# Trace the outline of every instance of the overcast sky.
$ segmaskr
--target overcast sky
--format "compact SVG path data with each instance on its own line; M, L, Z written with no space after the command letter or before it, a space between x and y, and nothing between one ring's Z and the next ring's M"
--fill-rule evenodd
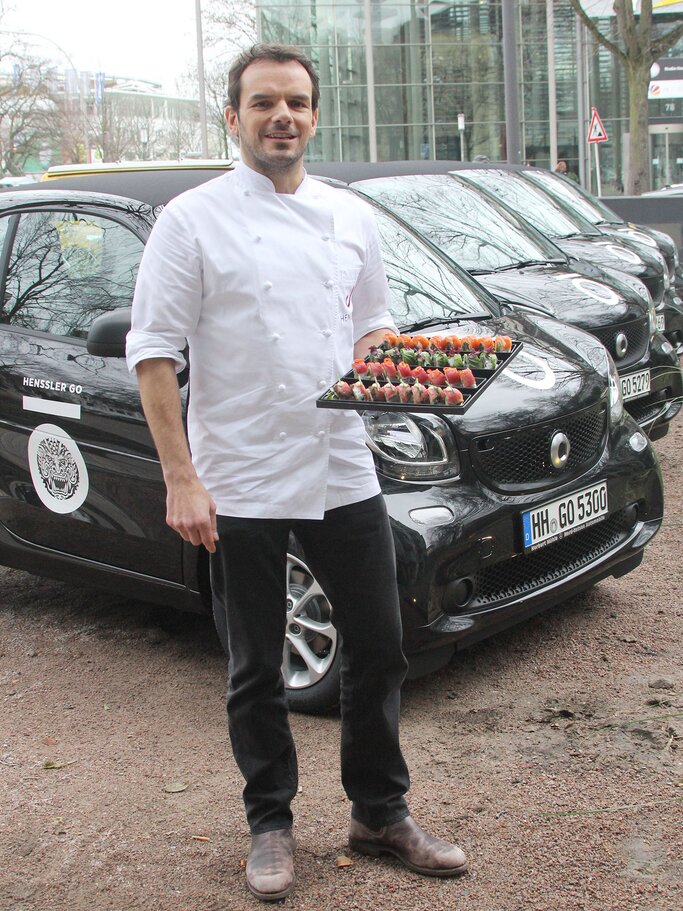
M168 91L175 89L175 79L196 63L195 0L61 0L4 0L0 5L6 9L0 26L36 33L44 37L31 39L42 55L51 57L65 67L69 66L65 53L79 70L103 71L108 75L147 79L161 82Z

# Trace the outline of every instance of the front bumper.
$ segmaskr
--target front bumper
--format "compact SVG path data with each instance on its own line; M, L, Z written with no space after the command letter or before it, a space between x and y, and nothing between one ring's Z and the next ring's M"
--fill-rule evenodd
M501 495L485 488L464 470L461 480L447 485L418 489L393 483L384 490L395 539L406 654L414 660L433 649L459 648L559 602L609 576L620 576L639 565L646 543L658 532L663 516L663 486L656 454L648 443L638 452L632 443L636 434L644 442L638 427L627 414L611 432L609 442L598 464L575 482L542 494L519 496ZM528 554L523 550L521 512L588 486L599 480L608 482L608 516L602 521ZM440 525L420 525L420 510L436 508L447 511L452 518Z

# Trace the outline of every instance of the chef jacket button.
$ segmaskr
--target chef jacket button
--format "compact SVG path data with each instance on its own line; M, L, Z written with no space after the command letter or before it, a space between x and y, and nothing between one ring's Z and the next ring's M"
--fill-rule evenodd
M328 234L323 234L322 236L322 240L325 241L329 241L330 239L330 235Z
M272 282L268 281L266 281L263 285L263 290L265 291L269 291L271 290L273 286Z
M332 335L332 331L329 329L324 329L323 331L322 329L322 334L324 337L328 338Z
M282 336L278 333L273 333L271 337L273 341L278 341L281 337Z
M317 435L319 439L323 439L325 437L326 433L324 430L319 430L321 431L318 431Z
M244 196L250 196L251 194L249 190L244 190Z
M277 388L277 391L281 393L284 393L286 390L286 385L284 384L279 384Z
M255 235L254 240L257 243L261 241L261 235Z
M325 379L321 379L320 381L319 379L318 385L320 388L324 388L327 386L327 382Z
M279 433L279 436L280 440L285 440L287 436L287 433L283 431Z
M333 288L334 282L330 279L329 279L324 282L324 286L329 289Z

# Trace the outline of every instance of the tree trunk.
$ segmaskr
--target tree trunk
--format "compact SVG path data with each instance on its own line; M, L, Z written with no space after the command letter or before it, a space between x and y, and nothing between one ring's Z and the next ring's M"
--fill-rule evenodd
M625 191L626 195L638 195L651 189L650 174L651 170L650 153L650 143L648 125L648 90L650 78L650 63L646 60L630 61L626 64L629 90L629 130L630 134L629 153L630 158Z

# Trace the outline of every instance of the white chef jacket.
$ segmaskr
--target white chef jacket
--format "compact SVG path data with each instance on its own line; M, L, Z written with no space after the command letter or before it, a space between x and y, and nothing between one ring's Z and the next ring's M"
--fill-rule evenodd
M130 371L144 358L172 358L181 371L186 338L189 345L191 370L188 434L194 467L222 515L262 518L321 518L325 510L360 501L380 492L360 416L353 411L316 408L315 399L351 367L354 341L375 329L395 326L389 310L389 294L374 217L368 205L346 192L306 177L294 194L277 194L271 180L240 163L235 170L178 196L165 207L152 230L141 261L133 303L132 327L127 340L127 358Z

